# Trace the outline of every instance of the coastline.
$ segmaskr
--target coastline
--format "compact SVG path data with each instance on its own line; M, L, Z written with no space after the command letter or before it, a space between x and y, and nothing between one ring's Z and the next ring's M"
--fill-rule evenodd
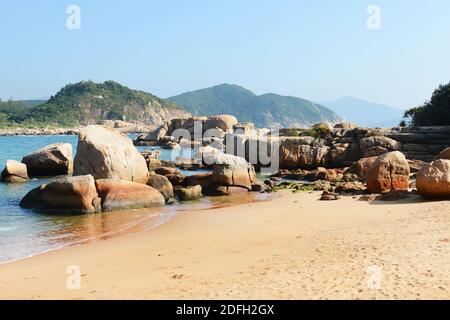
M450 299L450 224L445 201L426 202L415 196L395 202L375 202L370 204L346 196L338 202L318 202L319 193L299 193L281 192L269 202L246 203L209 209L194 209L183 212L156 229L113 239L60 249L22 260L0 265L0 298L5 299L437 299ZM67 266L79 265L81 273L81 290L67 290ZM382 277L380 289L374 290L367 287L368 269L372 266L379 266Z

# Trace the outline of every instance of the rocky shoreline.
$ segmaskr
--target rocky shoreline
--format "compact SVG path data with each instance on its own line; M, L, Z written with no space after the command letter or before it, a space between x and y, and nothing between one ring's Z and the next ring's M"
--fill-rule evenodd
M51 135L77 135L79 131L79 128L13 128L9 129L0 129L0 136L30 136Z
M450 198L450 149L446 142L450 127L393 129L389 130L361 128L348 124L339 124L332 128L322 124L306 129L282 129L279 136L264 130L255 130L251 124L239 124L236 118L228 115L185 119L175 119L152 132L138 136L134 142L120 130L127 127L92 125L77 130L79 136L76 154L72 157L72 145L63 143L50 145L23 157L22 162L8 160L1 176L3 182L14 183L25 182L31 177L67 175L67 177L40 186L30 191L19 203L22 207L40 212L60 214L79 214L159 207L177 202L198 200L203 196L222 196L248 192L274 192L285 188L294 192L317 190L323 191L320 200L339 200L341 195L360 196L362 200L372 201L376 199L388 201L407 197L409 192L418 193L426 198ZM262 181L257 180L256 172L262 167L257 156L257 162L252 164L251 139L269 144L272 158L279 160L279 166L269 179ZM139 152L133 144L156 145L171 149L180 149L183 139L184 147L195 148L195 155L193 159L178 158L175 162L159 160L159 151ZM405 152L405 147L411 145L436 146L438 154L428 153L424 159L422 149L416 146L414 154ZM201 140L174 137L180 129L190 132L200 131ZM187 176L182 174L178 168L191 170L206 169L210 171ZM215 136L205 136L209 130L215 130ZM272 146L273 141L279 143L278 149ZM234 142L230 151L229 140ZM414 140L415 135L423 139Z

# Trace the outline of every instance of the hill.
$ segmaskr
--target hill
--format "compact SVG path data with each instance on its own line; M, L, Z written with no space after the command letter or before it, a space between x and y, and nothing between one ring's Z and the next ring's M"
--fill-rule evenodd
M91 81L85 81L67 85L47 101L34 107L32 103L14 102L8 108L0 109L0 119L6 119L11 124L17 124L54 125L66 127L98 123L104 120L123 120L131 122L137 122L149 125L158 125L172 118L187 116L188 114L173 103L159 98L149 93L130 89L110 80L103 83L95 83Z
M398 126L402 119L404 111L403 110L386 105L368 102L360 99L349 97L344 97L334 102L322 102L320 103L332 110L348 122L352 122L363 126L372 127L391 127Z
M230 114L235 116L242 122L252 122L258 127L267 127L271 128L288 127L304 127L321 122L336 122L341 119L334 112L323 106L301 98L279 95L270 93L257 96L252 92L240 86L227 84L223 84L217 86L186 93L167 99L182 107L187 111L195 115L201 115Z

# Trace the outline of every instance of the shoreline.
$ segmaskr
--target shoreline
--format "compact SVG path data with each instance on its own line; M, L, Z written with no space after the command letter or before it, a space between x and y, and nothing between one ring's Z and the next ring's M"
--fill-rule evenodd
M271 198L274 198L274 195L249 193L247 194L230 196L214 197L207 197L199 201L184 203L161 208L146 208L127 211L120 211L116 212L92 214L92 216L99 217L99 215L118 215L123 216L131 213L144 215L137 218L133 218L125 228L110 230L106 232L77 239L72 242L65 243L53 248L48 248L42 251L38 252L22 257L10 260L0 261L0 266L24 260L55 251L61 250L72 247L81 246L91 243L104 241L108 241L153 230L169 222L178 215L190 210L212 210L223 207L230 207L245 203L249 203L267 201Z
M278 197L265 202L247 203L212 209L188 210L155 229L138 234L61 249L11 263L0 265L0 298L7 299L438 299L450 299L450 234L446 201L426 202L413 195L408 199L388 203L375 201L371 204L346 197L336 202L317 201L320 193L300 193L280 192ZM79 265L81 273L81 290L67 290L67 266ZM382 274L381 289L375 290L367 288L368 268L375 265L380 267Z

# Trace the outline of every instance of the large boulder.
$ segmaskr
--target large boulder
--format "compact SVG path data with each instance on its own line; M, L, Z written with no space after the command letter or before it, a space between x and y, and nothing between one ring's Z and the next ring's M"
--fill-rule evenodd
M290 137L284 138L280 139L279 150L279 166L283 169L295 169L299 168L306 169L313 169L319 167L326 167L329 162L329 155L330 147L325 146L325 141L322 139L316 139L312 137Z
M145 159L138 151L128 137L120 132L113 129L97 125L90 125L80 130L77 152L74 162L74 175L79 175L92 174L95 179L115 179L126 180L145 184L147 182L149 173Z
M224 186L232 186L245 188L248 190L252 190L252 183L255 182L256 178L254 167L243 158L227 154L220 153L215 157L215 161L213 165L213 173L211 181L216 184Z
M149 177L147 184L148 185L158 190L164 197L166 201L174 197L173 187L171 183L168 179L168 178L162 175L156 174L151 174Z
M91 175L84 175L86 176L68 177L60 179L45 185L45 184L30 191L21 201L20 206L25 208L34 209L41 212L53 214L81 214L92 213L101 211L100 203L100 199L97 192L94 179Z
M103 212L118 211L131 209L146 208L159 207L165 205L165 200L162 194L154 188L144 184L128 181L116 179L100 179L95 181L95 185L98 193L101 199L101 207Z
M159 127L154 131L148 134L144 139L144 140L151 141L158 141L162 139L167 135L168 131L168 123L165 123Z
M450 198L450 160L443 159L439 159L425 166L422 170L417 173L416 178L416 186L419 194L426 197L435 198Z
M24 157L23 157L22 161L27 167L28 175L33 177L52 176L70 174L72 173L73 166L72 145L68 143L56 143L47 146L41 149L31 153Z
M345 180L361 180L365 181L369 170L374 163L378 158L379 157L371 157L367 158L363 158L354 163L353 165L346 170L344 177L348 177L349 178ZM351 176L354 175L354 177Z
M401 152L396 151L394 152L387 153L377 158L367 173L367 188L369 193L386 193L395 190L408 190L409 186L409 181L410 169L407 161L405 157Z
M27 173L27 169L26 165L17 161L13 160L7 160L5 166L5 167L1 174L1 181L4 182L14 183L19 182L24 182L29 180L28 174Z
M231 115L218 115L214 116L210 116L204 123L203 126L203 130L205 131L209 129L219 129L224 131L225 132L229 132L233 131L233 127L238 124L237 118Z

